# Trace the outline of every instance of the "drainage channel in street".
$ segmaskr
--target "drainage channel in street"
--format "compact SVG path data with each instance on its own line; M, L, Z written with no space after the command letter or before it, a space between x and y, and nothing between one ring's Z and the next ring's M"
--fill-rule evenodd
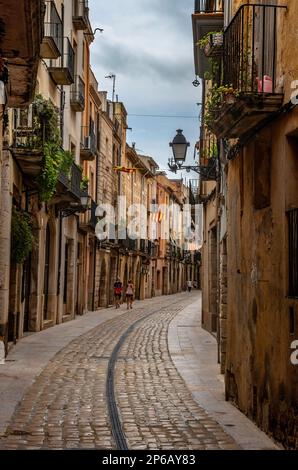
M132 333L135 327L140 323L146 320L150 317L157 313L161 312L162 310L167 309L173 305L177 305L177 301L170 304L160 308L152 312L146 316L141 318L136 321L123 333L115 347L110 357L108 365L106 388L106 392L107 402L109 417L111 425L112 434L114 438L117 450L128 450L128 447L125 435L123 431L119 414L115 393L114 380L114 376L115 366L118 358L118 354L120 350L128 336Z

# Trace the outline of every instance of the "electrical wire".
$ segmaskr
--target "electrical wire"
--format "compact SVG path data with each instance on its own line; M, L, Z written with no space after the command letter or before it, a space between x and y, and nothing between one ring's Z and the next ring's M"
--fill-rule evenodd
M143 117L162 118L173 118L192 119L199 119L199 116L192 116L174 115L163 115L145 114L133 114L129 113L128 116L137 117Z

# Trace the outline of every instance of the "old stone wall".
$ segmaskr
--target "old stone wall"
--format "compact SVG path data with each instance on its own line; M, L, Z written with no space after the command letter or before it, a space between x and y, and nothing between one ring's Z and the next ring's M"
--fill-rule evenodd
M297 425L298 421L298 369L290 363L290 343L298 337L298 301L294 298L289 298L288 267L288 234L287 211L298 207L297 181L298 177L298 142L296 137L298 128L298 110L295 109L278 120L270 127L259 134L256 140L244 149L241 155L229 164L228 185L228 241L227 246L228 260L228 337L226 367L226 386L227 398L234 401L241 410L256 422L265 431L272 434L287 447L292 448L298 445ZM294 310L294 331L291 331L290 312Z

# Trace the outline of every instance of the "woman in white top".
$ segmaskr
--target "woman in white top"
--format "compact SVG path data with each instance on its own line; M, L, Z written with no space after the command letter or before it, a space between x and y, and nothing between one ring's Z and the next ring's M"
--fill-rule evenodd
M126 291L126 297L127 305L127 309L132 309L132 305L134 292L134 287L131 280L129 280L128 283Z

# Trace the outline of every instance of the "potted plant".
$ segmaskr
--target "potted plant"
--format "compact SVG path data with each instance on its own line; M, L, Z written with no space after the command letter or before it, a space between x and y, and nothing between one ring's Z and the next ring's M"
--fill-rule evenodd
M88 192L89 178L85 175L83 175L82 178L80 186L80 189L82 193L86 193Z
M219 31L214 31L206 34L197 44L199 48L203 50L206 57L212 57L220 55L222 51L223 45L223 32Z
M208 129L214 132L213 123L218 117L219 112L221 107L225 104L230 105L234 103L239 95L238 89L237 91L231 86L218 86L214 85L210 91L207 97L205 117L204 121Z

